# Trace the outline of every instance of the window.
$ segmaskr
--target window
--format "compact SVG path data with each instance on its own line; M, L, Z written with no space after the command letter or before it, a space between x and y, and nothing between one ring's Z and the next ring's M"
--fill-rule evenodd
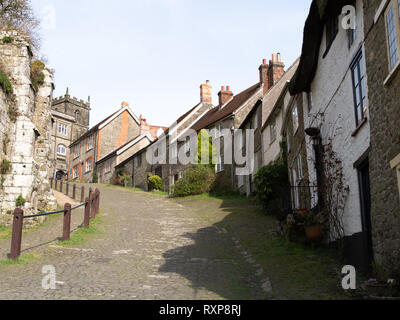
M142 165L142 154L140 154L139 156L138 154L137 161L137 168L141 167Z
M349 48L351 48L356 38L357 34L357 30L355 29L350 28L348 31Z
M77 110L75 112L75 118L76 122L79 122L80 120L80 112L81 111Z
M74 159L78 158L80 155L80 145L78 144L79 145L75 145L74 148Z
M78 178L79 174L79 166L75 166L73 169L73 179L74 179Z
M302 157L301 154L297 157L298 174L298 178L299 182L304 178L303 167Z
M354 100L356 119L356 125L357 127L366 119L367 115L367 107L365 87L365 74L362 55L362 51L360 50L353 62L351 66L353 82Z
M326 50L325 55L327 54L338 32L339 28L339 17L336 15L332 17L330 17L326 23Z
M293 110L292 114L293 126L293 130L294 134L296 133L299 127L299 122L298 109L297 105L296 105Z
M307 92L307 99L308 107L308 111L311 111L313 106L312 94L311 90L310 92Z
M218 163L216 165L216 172L218 173L224 171L224 155L220 155L218 158Z
M399 0L392 0L386 11L385 15L387 40L388 50L389 66L389 70L392 70L396 65L399 59L400 41L400 23L399 18L400 4Z
M184 147L184 151L186 154L190 152L190 139L189 137L185 140Z
M297 185L297 172L293 167L292 172L292 176L293 194L293 203L295 204L295 208L298 209L300 208L299 191L299 189Z
M60 144L59 146L58 144L57 150L57 154L59 155L66 156L67 152L67 150L65 146Z
M276 130L276 122L275 120L271 123L270 128L271 144L276 140L276 135L277 137Z
M86 160L86 173L90 172L91 170L92 172L92 158L90 158Z
M87 142L87 151L91 150L92 148L93 150L93 142L94 138L93 140L93 135L92 135L88 137Z
M67 134L67 126L65 124L59 123L58 126L58 133L63 135L66 136Z
M111 171L111 160L107 160L105 164L105 172L107 173Z

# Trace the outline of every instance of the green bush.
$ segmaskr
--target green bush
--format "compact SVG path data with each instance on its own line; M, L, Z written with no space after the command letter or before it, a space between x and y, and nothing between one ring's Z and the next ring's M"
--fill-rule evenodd
M45 77L44 73L45 65L44 63L38 60L35 61L31 63L31 78L32 84L36 91L37 91L40 85L41 87L44 83Z
M93 175L93 183L98 183L98 175L96 170L94 170Z
M13 38L8 36L4 36L2 39L2 41L5 45L6 44L13 42L14 40Z
M5 94L7 95L11 95L13 92L13 90L11 82L9 78L5 73L0 70L0 86Z
M157 175L153 175L148 178L148 182L149 188L150 191L155 190L161 190L162 188L162 178Z
M254 181L256 188L256 192L257 198L261 203L267 214L276 216L280 215L282 207L282 200L283 194L289 182L288 177L288 173L286 164L282 162L282 163L273 164L263 167L257 172L255 176Z
M16 202L16 207L18 207L19 208L24 206L26 202L26 201L21 194L17 199Z
M216 178L214 170L207 165L196 165L184 172L182 179L178 180L173 187L172 197L184 197L194 195L198 195L210 192L211 189Z

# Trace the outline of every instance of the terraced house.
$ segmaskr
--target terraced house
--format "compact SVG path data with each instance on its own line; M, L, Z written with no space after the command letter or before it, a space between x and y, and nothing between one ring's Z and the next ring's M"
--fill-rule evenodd
M69 146L70 150L70 154L69 175L70 179L84 181L93 181L94 174L95 170L96 162L123 145L128 142L139 136L140 132L140 120L132 111L127 102L123 102L120 109L93 127L87 132Z

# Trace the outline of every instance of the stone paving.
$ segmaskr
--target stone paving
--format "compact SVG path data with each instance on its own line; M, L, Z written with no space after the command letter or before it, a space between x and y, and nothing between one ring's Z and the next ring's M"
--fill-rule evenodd
M62 225L62 217L55 217L44 226L25 235L22 246L24 254L33 252L41 257L25 265L0 265L0 299L130 299L134 300L161 299L179 300L184 299L267 299L271 293L271 285L249 255L241 249L240 243L223 229L213 228L205 220L194 214L187 208L162 196L140 192L134 192L114 187L98 186L102 192L100 232L93 235L82 245L75 247L59 247L54 241L61 235ZM41 285L43 277L42 267L48 265L55 266L57 274L57 290L44 290ZM73 215L73 227L79 226L83 218L83 210L77 210ZM9 240L1 240L0 245L0 261L9 250Z

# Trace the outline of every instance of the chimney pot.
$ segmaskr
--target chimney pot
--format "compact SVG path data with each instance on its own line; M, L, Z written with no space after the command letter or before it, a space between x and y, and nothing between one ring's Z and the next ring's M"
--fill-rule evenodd
M229 102L233 97L233 93L230 90L230 86L227 86L225 92L225 86L223 86L221 92L220 91L218 95L219 97L219 106L222 106Z
M230 90L230 86L225 87L227 88L226 91L229 92Z

